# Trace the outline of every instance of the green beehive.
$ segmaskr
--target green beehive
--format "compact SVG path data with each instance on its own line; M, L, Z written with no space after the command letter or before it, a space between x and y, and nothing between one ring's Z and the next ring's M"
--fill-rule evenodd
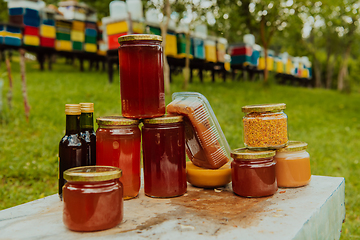
M83 49L83 43L82 42L74 41L72 42L73 50L82 51Z

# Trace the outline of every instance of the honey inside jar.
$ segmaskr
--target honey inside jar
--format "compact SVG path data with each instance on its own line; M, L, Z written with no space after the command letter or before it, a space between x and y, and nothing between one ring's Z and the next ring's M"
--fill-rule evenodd
M310 182L311 178L310 157L309 153L306 150L307 144L303 142L293 141L289 141L288 146L284 148L277 151L275 158L277 162L276 169L276 174L279 187L298 187L306 185Z

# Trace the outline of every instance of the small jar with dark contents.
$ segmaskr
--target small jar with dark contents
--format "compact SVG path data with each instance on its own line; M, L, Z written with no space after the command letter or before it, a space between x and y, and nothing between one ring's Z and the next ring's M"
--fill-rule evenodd
M282 111L286 108L286 104L282 103L277 104L250 105L242 107L242 111L247 114L243 117L244 137L244 143L247 148L256 149L278 149L286 146L288 141L287 124L287 115Z
M263 151L256 151L250 150L246 148L241 148L232 151L231 155L234 160L233 160L231 164L232 174L232 186L234 193L240 196L247 197L260 197L269 196L275 194L278 188L277 183L275 172L276 161L274 159L275 151L271 150Z
M183 119L182 115L167 115L162 117L150 119L146 119L143 121L142 134L143 158L144 170L144 191L147 196L154 197L174 197L183 195L187 191L186 170L185 145L185 137Z
M63 223L71 230L85 232L103 230L114 227L122 221L123 217L123 189L122 184L119 180L122 173L120 169L115 167L101 166L88 166L84 167L78 167L69 169L64 172L64 179L67 181L63 188L63 199L64 203L63 214Z

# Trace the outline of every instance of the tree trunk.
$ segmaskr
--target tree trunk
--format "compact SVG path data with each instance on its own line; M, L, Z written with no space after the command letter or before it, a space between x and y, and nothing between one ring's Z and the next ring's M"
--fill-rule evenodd
M25 50L23 49L19 49L20 55L20 65L22 84L22 92L24 104L25 111L26 121L29 122L30 108L30 106L28 100L27 93L26 80L25 61Z
M322 84L321 73L321 64L315 56L314 57L314 67L315 83L315 87L319 88L322 86L321 82Z
M164 77L165 93L166 95L170 95L170 69L165 52L166 40L167 30L170 18L171 10L170 4L169 0L165 0L164 5L166 19L160 24L162 38L163 40L162 44L163 48L163 63Z
M7 100L9 108L10 109L12 109L12 104L13 88L13 84L11 70L11 63L8 55L5 52L5 60L7 71L9 83L9 90L7 94Z
M260 30L261 40L263 45L264 51L265 64L264 73L264 83L267 83L268 77L268 67L267 63L268 53L268 42L270 42L266 40L265 31L265 19L264 15L261 19L260 24Z
M351 44L349 44L346 48L343 58L343 60L339 71L338 78L338 84L337 89L341 91L343 91L344 90L346 78L348 74L348 61L350 54L351 48Z
M327 64L326 87L327 89L331 89L332 88L333 78L334 67L335 61L336 58L331 56L331 54L328 54L327 57Z
M190 48L191 44L190 39L190 32L187 32L186 35L186 56L185 61L184 76L184 80L182 89L185 90L187 89L189 80L190 72L190 57L189 59L190 53Z

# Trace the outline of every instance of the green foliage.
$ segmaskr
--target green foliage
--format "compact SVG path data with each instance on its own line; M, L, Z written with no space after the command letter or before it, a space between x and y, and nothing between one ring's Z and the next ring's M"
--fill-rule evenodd
M77 67L67 65L59 60L52 72L39 72L39 65L34 62L27 63L27 73L28 95L31 107L29 124L25 120L21 89L18 59L14 56L12 65L14 84L13 110L8 110L6 96L9 86L6 78L2 100L5 108L0 116L0 200L0 209L6 208L57 193L58 144L65 131L65 122L64 105L68 103L95 102L95 118L106 115L120 114L119 80L116 75L112 84L108 83L106 73L97 71L80 73ZM231 148L243 147L242 128L242 116L241 107L250 104L283 102L287 104L286 112L289 119L289 135L291 140L302 140L309 144L308 150L311 156L312 174L346 178L346 221L343 226L342 239L360 238L359 224L360 200L359 193L360 157L358 153L360 146L360 118L358 114L360 110L360 94L345 95L335 91L301 88L271 84L264 88L261 82L223 82L219 79L214 83L210 83L210 77L206 75L204 84L195 78L188 90L200 92L207 97L218 119ZM172 91L180 91L183 79L179 76L173 76ZM0 64L0 76L5 70L5 65ZM171 97L166 95L166 103L171 102Z

